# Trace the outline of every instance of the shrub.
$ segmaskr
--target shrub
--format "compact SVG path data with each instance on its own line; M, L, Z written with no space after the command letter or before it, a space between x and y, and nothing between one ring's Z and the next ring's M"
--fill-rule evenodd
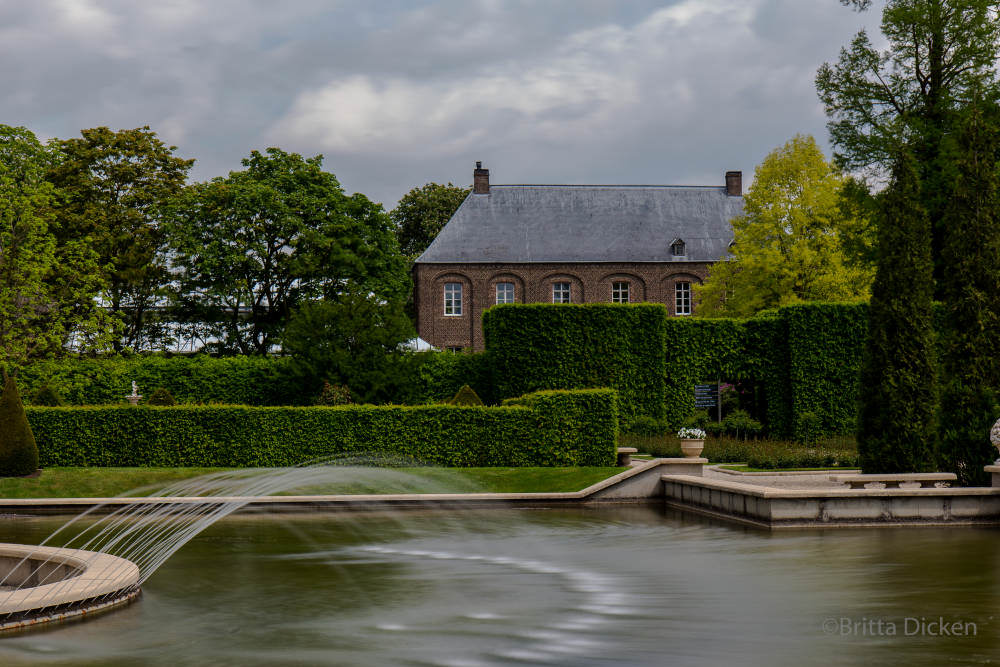
M65 403L58 391L51 385L46 383L40 386L33 394L31 400L31 404L41 406L56 407L64 405Z
M729 414L722 422L722 428L726 434L741 439L746 439L757 438L762 434L763 430L762 424L758 421L754 419L745 410L736 410Z
M466 406L480 406L485 405L473 389L468 385L463 385L461 388L449 402L451 405Z
M176 404L176 402L172 394L167 390L159 386L152 394L147 401L147 405L158 406L172 406Z
M682 422L682 426L704 430L708 432L707 427L711 421L708 412L704 410L700 410L693 413Z
M727 436L707 438L702 455L712 463L747 463L752 467L765 469L815 467L829 467L852 468L858 465L857 447L852 437L826 438L821 444L811 448L803 448L788 441L763 439L747 440ZM663 457L674 457L681 456L679 439L672 434L651 438L625 434L621 439L622 446L635 446L642 452Z
M325 406L331 406L351 404L352 402L350 390L346 386L339 384L331 385L328 381L324 381L320 393L315 402L316 405Z
M39 462L39 452L20 397L17 386L13 377L7 377L0 401L0 476L23 476L36 472Z
M656 437L665 433L670 430L663 421L655 419L651 417L643 415L636 418L625 430L627 433L645 437Z
M818 441L822 433L822 426L820 418L814 412L803 412L797 416L794 433L795 442L807 446L815 445Z
M566 392L537 392L503 407L458 407L447 405L401 406L352 405L325 407L176 406L172 407L128 406L29 408L28 417L37 436L43 466L179 466L202 467L286 466L337 455L377 455L407 457L431 464L453 466L613 466L616 459L617 421L617 396L610 389Z

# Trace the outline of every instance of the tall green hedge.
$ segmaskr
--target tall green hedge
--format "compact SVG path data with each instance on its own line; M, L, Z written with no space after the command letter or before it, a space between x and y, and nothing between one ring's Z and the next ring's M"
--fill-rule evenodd
M493 307L484 312L483 326L487 352L493 375L495 396L501 399L539 390L608 387L616 389L621 397L621 420L629 424L639 414L661 419L665 416L666 388L663 372L665 329L668 316L663 306L652 304L624 305L602 304L565 305L561 304L512 304Z
M27 415L37 441L41 466L208 466L237 467L293 465L321 457L356 454L393 455L445 466L612 466L616 459L617 398L613 390L542 393L523 397L520 405L500 407L469 407L442 405L397 406L271 407L178 405L169 407L125 406L27 408Z
M786 307L780 310L780 316L787 324L788 382L792 411L785 432L795 431L798 416L809 412L820 418L822 433L853 433L856 427L857 401L863 347L868 333L868 305L864 303L851 304L837 303L811 303Z
M862 349L867 330L866 304L814 304L793 305L746 320L669 317L666 308L659 304L621 305L592 304L578 305L518 304L493 307L483 315L488 357L492 363L497 396L504 397L542 388L614 387L621 393L621 419L627 426L639 415L662 419L675 428L694 411L694 386L701 382L749 380L760 385L767 411L762 415L773 435L791 436L801 415L809 412L819 417L824 434L853 433Z
M719 379L725 380L748 379L753 377L752 372L754 355L748 351L750 343L744 321L729 319L712 319L668 318L665 323L665 352L663 366L666 385L666 397L665 416L669 424L678 425L694 411L694 385L703 382L713 382Z

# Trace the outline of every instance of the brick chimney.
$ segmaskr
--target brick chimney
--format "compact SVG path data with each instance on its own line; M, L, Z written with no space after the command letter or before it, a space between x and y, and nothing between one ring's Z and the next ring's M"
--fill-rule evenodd
M489 178L489 169L482 169L482 162L477 160L473 181L473 194L489 194L490 189Z
M730 196L742 196L742 171L727 171L725 176L727 195Z

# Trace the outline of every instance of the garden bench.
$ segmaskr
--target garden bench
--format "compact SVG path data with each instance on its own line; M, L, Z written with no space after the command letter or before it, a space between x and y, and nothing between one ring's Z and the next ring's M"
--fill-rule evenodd
M619 447L617 450L617 467L627 467L631 465L631 455L635 454L638 452L637 448L631 447Z
M840 483L847 483L851 489L859 489L864 488L866 484L876 482L884 484L886 488L900 488L900 483L919 482L922 488L934 488L936 483L941 482L947 483L955 481L958 477L953 473L902 473L900 474L865 474L843 475L831 475L829 480Z

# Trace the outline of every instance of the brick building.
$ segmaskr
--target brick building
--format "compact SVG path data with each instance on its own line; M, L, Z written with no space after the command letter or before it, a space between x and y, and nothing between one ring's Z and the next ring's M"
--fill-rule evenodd
M733 235L730 220L743 212L742 173L737 171L726 172L725 186L638 186L490 185L489 171L477 163L472 191L413 267L418 336L437 348L483 350L482 311L498 303L656 302L665 304L672 315L689 315L694 307L692 285L706 279L710 264L726 257Z

